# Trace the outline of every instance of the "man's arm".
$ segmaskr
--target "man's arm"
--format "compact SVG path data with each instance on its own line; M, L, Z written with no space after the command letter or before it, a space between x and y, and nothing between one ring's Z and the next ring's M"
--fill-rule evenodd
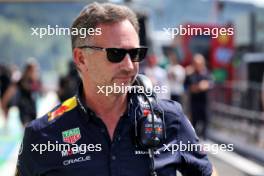
M37 161L34 159L32 149L31 141L35 140L34 139L34 133L31 127L27 127L25 130L24 137L20 147L17 164L16 172L15 176L36 176L37 174Z
M13 96L15 96L17 90L17 86L15 84L11 84L7 89L3 96L2 100L1 101L2 108L4 113L5 118L7 118L8 114L8 109L9 109L8 105Z
M177 142L178 140L179 145L184 144L188 144L188 146L194 146L192 147L188 147L190 148L185 151L180 151L180 152L182 159L182 163L179 170L185 176L211 176L212 172L212 165L208 159L207 155L206 154L202 149L202 147L194 130L191 124L186 116L184 115L181 107L179 107L180 122L177 136L178 136Z

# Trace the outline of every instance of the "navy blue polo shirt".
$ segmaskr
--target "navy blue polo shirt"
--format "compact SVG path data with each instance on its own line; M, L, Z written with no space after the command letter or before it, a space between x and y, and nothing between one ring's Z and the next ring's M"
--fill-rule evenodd
M80 95L77 95L67 100L43 117L33 121L26 127L20 153L18 157L17 171L17 175L28 176L35 176L39 175L52 176L70 176L74 175L83 176L150 176L150 160L146 149L137 144L135 137L135 117L139 119L142 115L142 109L138 107L139 102L133 96L129 98L128 109L126 113L121 117L116 127L112 141L103 122L94 112L84 105ZM164 111L167 138L156 149L154 163L155 168L159 176L175 176L178 169L183 175L194 176L210 176L212 171L212 167L205 153L201 151L181 151L175 150L174 146L183 143L190 143L194 144L199 141L191 125L182 112L180 105L173 101L163 100L158 102L159 106L153 108L158 108Z

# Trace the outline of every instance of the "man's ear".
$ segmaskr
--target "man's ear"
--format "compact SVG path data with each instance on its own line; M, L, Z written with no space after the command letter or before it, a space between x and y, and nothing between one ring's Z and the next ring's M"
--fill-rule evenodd
M79 68L77 69L82 70L81 68L84 66L85 62L85 60L82 50L78 48L74 48L73 51L73 58L75 65Z

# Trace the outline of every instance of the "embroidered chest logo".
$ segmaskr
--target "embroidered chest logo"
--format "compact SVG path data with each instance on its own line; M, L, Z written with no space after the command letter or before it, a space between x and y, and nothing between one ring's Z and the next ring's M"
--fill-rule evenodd
M67 130L62 132L63 140L64 142L72 144L76 143L81 137L80 129L78 128L72 128L74 129Z

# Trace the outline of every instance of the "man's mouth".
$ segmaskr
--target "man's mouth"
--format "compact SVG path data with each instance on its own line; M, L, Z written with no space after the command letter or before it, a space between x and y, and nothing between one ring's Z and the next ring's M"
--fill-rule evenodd
M114 77L114 81L115 80L119 83L130 84L130 85L134 82L136 75L132 74L119 74L121 75L117 75Z
M133 77L116 77L115 79L121 82L122 83L127 83L131 82L132 78Z
M130 77L116 77L116 79L126 80L130 80L132 78Z

